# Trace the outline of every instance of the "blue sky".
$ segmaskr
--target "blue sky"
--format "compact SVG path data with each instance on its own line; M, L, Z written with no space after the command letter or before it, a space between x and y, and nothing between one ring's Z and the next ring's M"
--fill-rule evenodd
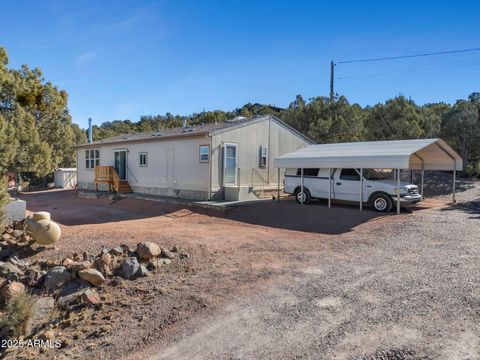
M329 62L363 58L400 55L480 47L480 3L473 1L245 1L91 1L17 0L3 3L0 15L0 45L6 47L13 68L24 63L41 68L46 78L69 93L69 107L74 121L84 127L89 116L97 123L117 119L138 120L140 116L170 112L182 114L218 109L230 110L249 102L269 103L278 106L286 106L300 93L306 98L328 94ZM336 69L336 91L361 105L374 104L399 94L411 97L418 103L445 101L452 102L480 89L480 52L377 63L340 65Z

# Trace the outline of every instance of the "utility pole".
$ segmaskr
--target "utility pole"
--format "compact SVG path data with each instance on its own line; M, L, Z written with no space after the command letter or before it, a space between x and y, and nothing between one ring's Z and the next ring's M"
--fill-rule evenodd
M333 102L334 100L334 72L335 64L332 60L331 62L330 73L330 102Z

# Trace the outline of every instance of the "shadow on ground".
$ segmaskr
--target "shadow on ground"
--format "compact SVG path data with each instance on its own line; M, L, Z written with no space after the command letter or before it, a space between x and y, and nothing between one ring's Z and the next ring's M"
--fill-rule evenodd
M283 199L279 202L260 202L232 208L224 212L179 204L152 201L129 198L118 200L110 200L106 198L94 199L79 198L76 190L68 191L51 191L23 194L19 196L27 202L27 209L32 212L39 211L49 211L56 222L68 226L109 223L150 218L161 216L169 217L174 221L188 215L196 214L209 217L216 217L221 221L230 220L248 224L288 230L327 234L341 234L350 231L357 226L380 217L389 216L394 214L379 214L366 207L361 213L356 205L334 203L330 210L325 201L315 201L308 205L299 205L291 198ZM204 218L193 218L189 216L189 222L195 221L202 222Z

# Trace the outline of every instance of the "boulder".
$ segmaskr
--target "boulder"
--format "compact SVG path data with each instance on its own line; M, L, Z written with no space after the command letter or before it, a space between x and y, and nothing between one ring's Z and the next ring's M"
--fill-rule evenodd
M137 249L136 251L141 260L148 260L156 257L160 255L162 251L160 247L156 244L152 242L142 242L137 244Z
M35 269L29 268L26 272L24 278L23 278L27 285L31 287L34 287L40 284L43 279L43 277L46 273L46 271L42 271Z
M171 264L171 260L167 258L162 258L158 260L159 267L160 266L165 265L169 265Z
M81 294L81 299L82 303L89 306L93 306L101 304L101 300L98 294L95 290L91 289L88 289Z
M138 270L137 273L138 276L141 277L145 277L150 275L149 271L147 269L144 265L141 265Z
M18 238L22 236L23 235L23 231L21 230L14 230L12 234L14 236L12 237Z
M11 283L4 285L0 290L0 300L4 302L6 302L24 293L25 291L25 286L23 283L17 282L11 282Z
M185 258L189 258L190 256L190 254L185 252L181 252L179 255L179 256L181 259Z
M93 264L89 261L75 261L77 262L72 262L69 267L72 272L79 272L79 271L91 268Z
M78 274L79 277L84 280L95 286L97 286L105 282L105 278L101 272L95 269L90 268L88 269L84 269L79 271Z
M174 245L171 249L170 251L173 252L179 252L180 250L178 246L176 245Z
M87 290L90 288L90 284L82 279L75 279L67 284L62 290L58 299L58 304L63 307L66 307L72 309L78 303L77 299Z
M19 275L21 272L21 270L15 265L10 262L6 262L0 261L0 276L7 277L12 274Z
M40 297L36 298L35 309L36 310L31 323L38 324L45 323L53 312L55 308L55 301L53 297Z
M67 268L73 263L74 263L74 260L73 260L69 258L64 258L66 259L62 260L61 265Z
M122 266L122 277L126 279L130 279L131 278L136 274L139 269L140 266L136 257L128 257L124 262Z
M2 236L3 241L9 241L13 238L12 237L10 234L6 233L5 232Z
M115 246L117 247L112 248L110 251L111 254L115 256L119 256L123 254L124 253L124 249L120 246Z
M54 266L45 276L44 285L47 290L55 290L74 278L75 274L70 272L63 266Z
M173 253L167 249L166 248L162 248L161 251L161 255L163 258L172 259L175 257L175 253Z

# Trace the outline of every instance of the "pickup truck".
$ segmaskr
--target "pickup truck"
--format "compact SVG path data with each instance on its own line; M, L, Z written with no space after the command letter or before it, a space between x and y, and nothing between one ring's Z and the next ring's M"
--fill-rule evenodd
M329 195L329 169L303 169L304 186L301 192L301 169L286 169L284 179L284 191L289 194L293 194L298 203L308 204L312 198L324 199L328 199ZM382 172L372 169L363 169L363 202L370 205L373 209L379 212L386 212L391 211L396 204L397 188L397 181L391 179L387 179ZM332 169L331 184L331 198L335 200L358 202L360 197L360 169L346 169ZM401 181L400 184L400 190L401 207L413 206L422 200L422 195L420 195L416 185Z

